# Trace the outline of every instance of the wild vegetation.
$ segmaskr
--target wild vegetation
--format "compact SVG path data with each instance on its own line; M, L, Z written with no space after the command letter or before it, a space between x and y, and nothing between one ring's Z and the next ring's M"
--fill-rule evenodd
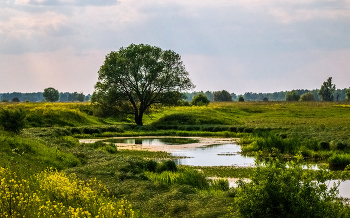
M302 158L311 159L322 159L332 167L345 168L350 162L350 139L348 133L350 129L350 105L346 102L296 102L232 102L210 103L206 106L173 106L161 107L154 105L143 119L144 127L133 124L134 116L100 117L100 109L88 103L0 103L0 108L10 114L20 110L24 115L21 131L6 129L6 122L1 122L3 130L0 130L0 167L1 187L9 187L0 190L1 195L10 197L0 198L3 205L28 205L24 207L1 206L0 217L10 214L14 217L49 217L76 217L84 214L88 217L188 217L283 217L294 217L312 210L310 217L345 217L349 215L349 207L336 196L336 188L329 190L323 185L326 180L350 178L344 171L308 170L296 164L275 161L249 168L229 167L192 167L178 166L172 161L174 157L165 152L158 152L127 150L120 150L110 141L87 144L80 144L78 138L97 138L115 136L194 136L238 138L244 152L249 155L258 155L263 159L267 157L292 158L295 162ZM251 182L241 181L236 188L229 188L227 179L212 180L207 177L218 177L249 178ZM18 200L17 195L24 197L23 202ZM19 188L17 192L11 191L13 187ZM270 190L281 190L276 193ZM250 201L253 197L257 201Z

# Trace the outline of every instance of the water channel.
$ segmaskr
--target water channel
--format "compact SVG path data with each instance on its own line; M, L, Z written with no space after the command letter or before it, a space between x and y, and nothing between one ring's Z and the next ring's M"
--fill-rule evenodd
M177 137L171 138L167 137L157 138L144 138L139 137L137 138L114 138L103 140L104 142L115 143L121 148L121 144L125 144L127 149L140 149L159 151L166 151L175 156L188 157L186 158L180 158L175 160L176 163L181 165L204 166L236 166L245 167L254 165L255 158L241 155L241 147L234 142L225 140L214 140L204 141L210 138L181 138ZM340 196L347 198L350 198L350 180L340 183L339 190ZM330 188L335 181L328 181ZM82 142L93 142L95 141L80 141Z

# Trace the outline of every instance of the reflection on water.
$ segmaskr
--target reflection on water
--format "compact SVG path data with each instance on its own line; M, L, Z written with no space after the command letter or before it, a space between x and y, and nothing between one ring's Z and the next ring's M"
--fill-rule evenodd
M176 160L177 164L185 165L202 166L229 166L233 165L242 166L249 166L254 164L255 157L247 157L243 156L239 153L241 150L240 146L235 144L224 144L222 145L218 145L207 147L199 147L195 149L187 150L176 150L172 152L172 155L177 156L186 156L191 158L180 159Z
M154 146L154 145L158 146L167 145L177 145L194 143L198 143L199 141L198 139L186 138L120 138L116 139L112 139L102 140L105 142L119 143L132 144L146 145L150 145Z

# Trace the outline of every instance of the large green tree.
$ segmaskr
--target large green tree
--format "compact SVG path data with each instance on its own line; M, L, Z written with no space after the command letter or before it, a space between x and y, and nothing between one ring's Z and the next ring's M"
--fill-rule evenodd
M51 87L44 89L43 96L46 100L50 102L54 102L58 101L59 97L59 91Z
M326 82L324 82L320 89L318 93L319 95L322 99L322 101L333 101L334 97L334 93L336 88L335 84L332 84L332 77L329 77Z
M106 56L104 63L100 68L98 72L99 76L98 81L95 86L95 90L91 100L104 108L112 107L119 112L124 113L130 113L134 114L136 124L143 125L142 119L143 115L150 106L155 103L168 104L176 104L182 97L182 91L194 88L193 84L189 78L189 75L181 59L180 55L171 50L163 50L159 47L142 44L137 45L131 44L130 46L120 48L119 51L113 51Z

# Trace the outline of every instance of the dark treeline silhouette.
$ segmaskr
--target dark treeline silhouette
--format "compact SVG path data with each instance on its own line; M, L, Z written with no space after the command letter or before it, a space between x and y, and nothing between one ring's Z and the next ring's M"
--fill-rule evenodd
M279 91L281 92L267 93L260 93L246 92L246 93L242 95L245 101L264 101L264 98L267 98L268 101L285 101L286 99L286 95L287 91ZM205 94L210 101L214 101L214 92L210 91L203 92L203 91L198 92L194 91L196 92L185 92L184 95L186 101L191 101L193 97L197 95L198 94ZM336 89L334 93L334 101L344 101L346 98L346 88L342 89ZM300 96L305 93L311 92L314 94L315 100L316 101L320 101L321 99L318 93L319 89L310 90L304 89L298 89L296 90ZM234 93L231 93L232 99L234 101L238 101L238 95Z
M17 98L22 102L27 101L25 100L32 102L41 102L46 100L43 96L43 92L26 93L14 92L12 93L0 93L0 97L1 101L10 101L15 98ZM82 93L74 92L75 93L65 92L60 92L60 94L58 102L70 102L79 101L81 102L90 100L91 96L90 94L86 95Z

